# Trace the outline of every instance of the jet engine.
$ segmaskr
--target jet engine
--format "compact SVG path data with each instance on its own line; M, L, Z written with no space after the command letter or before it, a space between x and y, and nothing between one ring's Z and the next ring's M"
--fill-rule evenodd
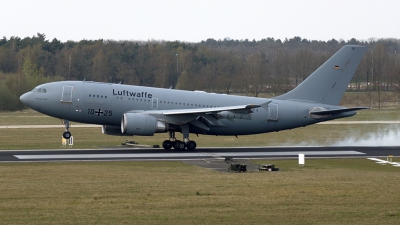
M133 136L131 135L122 133L121 131L121 127L119 126L113 126L107 125L103 125L102 128L102 133L106 135L121 136Z
M121 126L121 130L123 134L132 135L149 136L153 136L155 132L156 133L160 133L168 131L168 123L163 122L156 119L155 117L140 113L126 113L122 115Z

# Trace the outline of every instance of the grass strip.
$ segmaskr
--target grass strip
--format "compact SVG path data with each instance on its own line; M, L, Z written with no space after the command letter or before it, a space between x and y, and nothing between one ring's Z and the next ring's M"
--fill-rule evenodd
M222 173L178 162L97 162L0 164L0 212L1 224L163 224L263 224L267 223L278 224L395 224L400 220L399 181L400 176L399 169L388 165L380 165L366 159L306 159L306 165L302 168L298 167L296 160L268 160L283 170L275 172ZM258 161L255 163L267 163L267 161Z

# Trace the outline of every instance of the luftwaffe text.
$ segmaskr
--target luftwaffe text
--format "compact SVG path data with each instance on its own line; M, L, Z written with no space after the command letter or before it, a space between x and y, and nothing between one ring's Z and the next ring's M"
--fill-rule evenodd
M113 89L113 95L122 96L132 97L143 98L152 98L152 94L145 92L133 92L125 90L121 91L120 91Z

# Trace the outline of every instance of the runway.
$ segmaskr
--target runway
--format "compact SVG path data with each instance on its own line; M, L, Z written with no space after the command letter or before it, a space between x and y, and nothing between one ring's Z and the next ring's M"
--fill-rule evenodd
M85 149L67 149L61 150L57 149L47 150L6 150L0 151L0 162L46 162L69 161L147 161L168 160L172 161L176 160L183 161L210 159L223 159L227 157L231 157L237 159L258 159L297 158L299 153L305 154L306 158L324 158L371 157L385 157L389 155L393 155L393 157L400 157L400 145L393 147L262 147L240 148L199 148L194 151L183 151L145 148L141 149L137 148L123 148Z

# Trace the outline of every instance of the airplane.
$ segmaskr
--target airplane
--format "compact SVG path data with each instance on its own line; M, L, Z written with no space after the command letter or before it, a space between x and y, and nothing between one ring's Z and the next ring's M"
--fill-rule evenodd
M107 135L130 136L134 135L145 136L152 136L156 133L169 133L169 138L162 143L163 149L192 150L196 149L197 145L195 141L189 139L189 134L219 135L224 136L228 135L237 136L272 132L302 127L321 122L355 115L357 110L365 109L369 107L346 108L338 105L367 48L355 45L346 45L337 52L294 89L282 95L271 98L262 98L209 93L201 91L190 91L87 81L61 81L42 84L36 87L31 91L20 96L21 103L41 113L61 119L65 125L64 138L68 140L71 136L69 129L69 121L102 125L102 133ZM181 131L183 140L178 140L174 134Z

